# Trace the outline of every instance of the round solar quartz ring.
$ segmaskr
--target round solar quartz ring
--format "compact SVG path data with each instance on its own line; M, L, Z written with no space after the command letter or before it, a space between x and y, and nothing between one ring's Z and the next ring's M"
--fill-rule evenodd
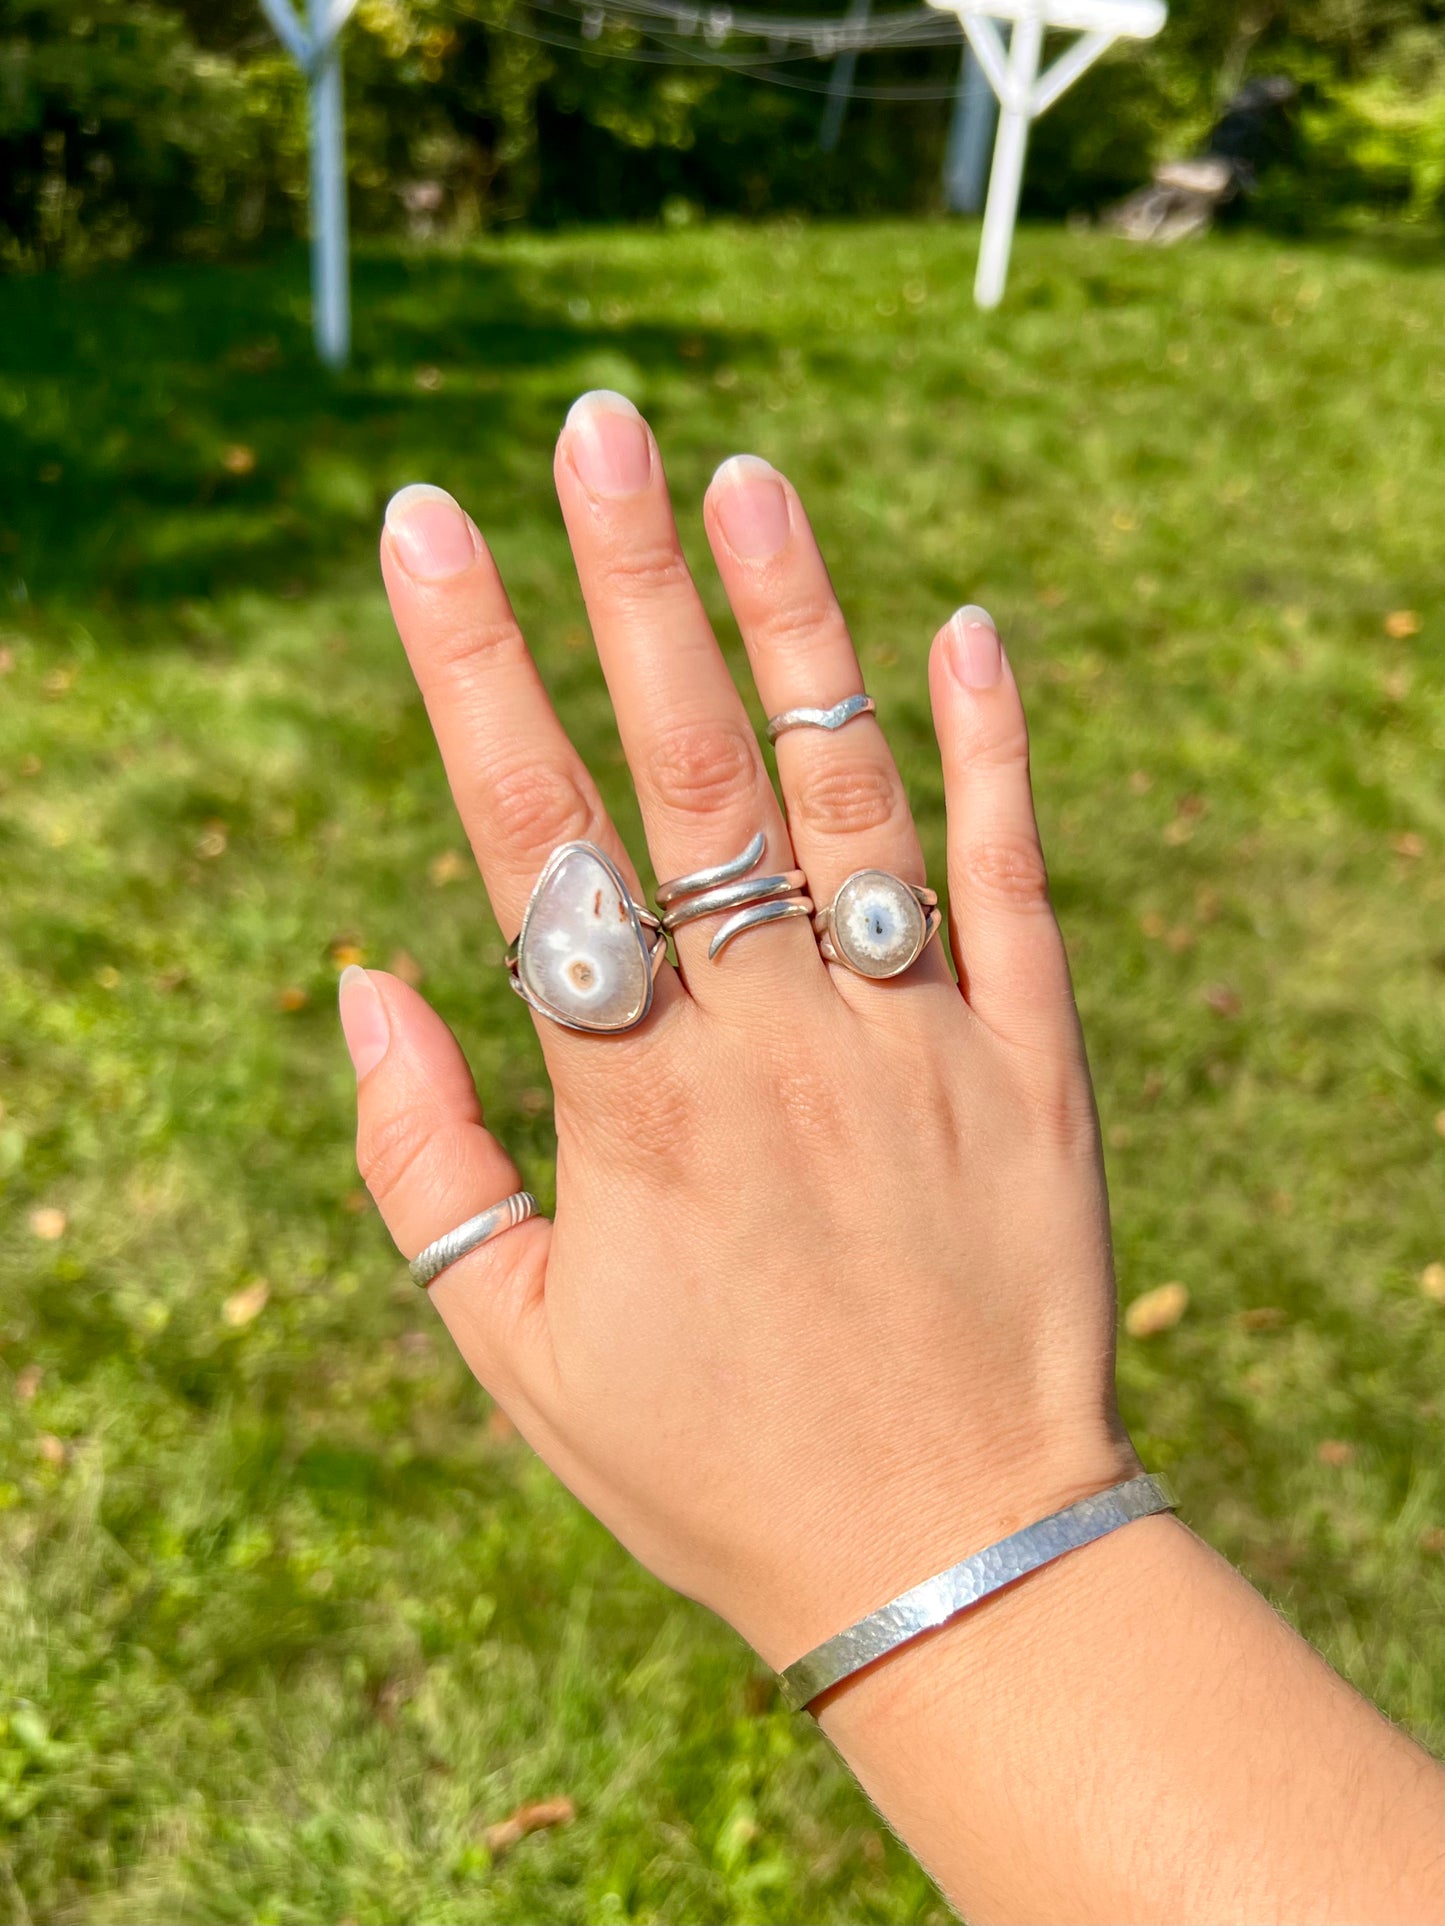
M865 978L883 980L899 976L913 966L942 923L935 892L923 886L910 884L887 870L871 868L856 871L841 884L831 903L813 918L822 956Z

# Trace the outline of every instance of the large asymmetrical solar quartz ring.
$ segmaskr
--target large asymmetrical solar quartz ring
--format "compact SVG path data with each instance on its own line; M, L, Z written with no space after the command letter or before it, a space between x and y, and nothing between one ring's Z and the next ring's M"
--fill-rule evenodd
M656 974L666 952L667 940L656 917L633 900L615 863L591 842L577 841L560 845L551 854L532 891L518 936L507 952L506 961L513 987L535 1011L569 1030L602 1034L624 1033L643 1021L651 1006Z
M758 877L750 874L762 860L766 849L766 835L759 831L739 855L724 862L665 883L656 890L662 929L668 933L701 918L732 911L712 937L708 950L709 960L715 960L732 940L743 932L801 915L812 916L814 905L804 891L806 879L800 868Z
M792 730L803 728L819 728L832 733L858 717L876 713L876 703L872 697L860 692L846 697L830 708L797 707L786 710L768 719L766 729L769 742L775 742L782 735Z
M813 918L822 957L869 979L887 979L900 975L913 965L942 924L935 891L910 884L888 871L871 868L854 872L840 886L831 903Z
M427 1246L410 1262L409 1271L418 1287L428 1287L435 1278L465 1255L504 1232L526 1221L538 1213L538 1202L530 1192L523 1191L509 1195L498 1204L477 1214Z

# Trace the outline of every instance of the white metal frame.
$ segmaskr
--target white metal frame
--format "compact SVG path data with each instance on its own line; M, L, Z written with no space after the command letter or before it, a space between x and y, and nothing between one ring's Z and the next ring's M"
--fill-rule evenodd
M340 34L356 5L356 0L307 0L307 20L304 27L290 0L259 0L264 13L282 43L307 78L309 95L310 226L312 255L313 327L318 356L330 368L345 367L350 354L350 319L347 206L341 66L338 43Z
M1148 39L1159 32L1168 16L1164 0L929 0L941 10L955 13L1000 107L975 283L975 300L986 310L998 306L1004 291L1016 220L1029 127L1119 38ZM1044 35L1050 30L1073 31L1080 36L1040 73ZM1005 49L996 21L1012 22L1011 40Z

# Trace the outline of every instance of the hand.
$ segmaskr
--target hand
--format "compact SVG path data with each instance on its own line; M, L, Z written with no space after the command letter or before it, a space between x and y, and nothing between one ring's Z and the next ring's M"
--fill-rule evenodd
M937 941L901 979L874 983L823 961L805 918L750 931L709 962L709 923L682 928L645 1023L621 1037L578 1036L540 1019L558 1131L557 1216L513 1229L443 1272L430 1293L473 1370L555 1472L652 1571L721 1614L777 1666L898 1592L1023 1523L1138 1470L1117 1418L1113 1385L1114 1280L1091 1090L1032 810L1024 719L1014 678L988 617L965 608L936 637L928 670L947 795L949 928L959 983ZM576 404L558 442L555 481L659 878L719 863L764 829L769 869L800 865L820 906L852 871L875 865L922 883L921 847L879 722L789 733L777 745L787 821L680 551L656 441L629 402L599 394ZM499 923L510 938L552 847L586 837L610 852L642 901L637 875L545 693L482 537L447 495L418 488L395 498L380 549L387 591ZM359 1076L359 1165L406 1256L520 1185L506 1151L484 1128L465 1060L439 1017L395 978L355 972L342 987L342 1016ZM832 704L863 685L841 612L795 491L766 464L744 457L720 469L705 500L708 534L766 709Z

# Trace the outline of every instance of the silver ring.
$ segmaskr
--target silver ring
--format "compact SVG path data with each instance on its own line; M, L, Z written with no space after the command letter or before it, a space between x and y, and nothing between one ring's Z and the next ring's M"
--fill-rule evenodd
M666 953L667 939L657 916L634 901L615 863L593 843L575 840L553 850L532 891L518 936L505 954L513 989L536 1011L566 1029L597 1034L621 1034L642 1022L651 1006L656 975Z
M767 836L760 830L737 857L662 884L657 891L662 930L669 934L697 919L733 911L714 935L709 945L708 958L713 961L734 938L748 930L801 915L812 915L814 906L805 891L806 878L800 868L763 876L748 876L764 858Z
M509 1196L496 1205L476 1215L424 1248L408 1265L414 1283L425 1289L438 1275L465 1255L504 1232L537 1215L539 1207L534 1196L525 1190Z
M863 977L880 980L896 977L912 967L941 925L936 892L924 886L910 884L886 870L872 868L856 871L841 884L831 903L814 916L814 928L824 960L838 963Z
M876 713L876 703L872 697L860 692L846 697L831 708L797 707L786 710L768 719L766 729L769 742L775 742L783 734L793 729L813 727L832 732L838 730L857 717Z

